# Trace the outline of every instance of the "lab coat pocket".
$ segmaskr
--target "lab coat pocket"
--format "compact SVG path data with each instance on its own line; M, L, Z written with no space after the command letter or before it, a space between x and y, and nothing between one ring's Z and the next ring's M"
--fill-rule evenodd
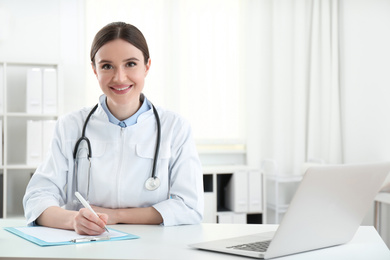
M156 147L155 144L151 145L152 144L137 144L136 147L136 153L138 157L145 158L154 159L155 155L155 151ZM171 156L171 151L169 143L161 143L159 152L158 157L158 159L169 159Z
M112 165L107 164L107 156L111 156L112 150L116 151L116 149L109 149L114 147L113 146L106 142L99 141L93 140L91 143L92 152L91 153L91 169L92 173L95 172L107 172L108 169L104 168L107 167L112 168Z
M168 188L169 184L169 176L168 172L169 164L169 159L171 156L171 151L169 143L161 143L160 148L158 155L158 159L156 169L156 176L160 179L162 188L156 190L157 194L163 194L167 193ZM152 144L137 144L136 148L136 152L137 156L144 159L148 161L146 165L144 164L143 168L146 175L143 177L146 179L151 176L149 175L152 171L152 167L155 154L155 144L151 145ZM146 170L145 166L150 168Z

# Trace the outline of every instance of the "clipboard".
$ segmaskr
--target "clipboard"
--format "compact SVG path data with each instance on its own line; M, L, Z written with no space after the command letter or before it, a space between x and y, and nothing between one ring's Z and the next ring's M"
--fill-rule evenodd
M69 230L59 229L40 226L25 226L23 227L4 227L4 231L5 230L11 233L29 241L43 247L46 246L71 245L83 243L91 243L109 241L129 240L133 239L137 239L140 237L135 235L109 228L110 233L105 232L98 236L92 236L78 235L75 231Z

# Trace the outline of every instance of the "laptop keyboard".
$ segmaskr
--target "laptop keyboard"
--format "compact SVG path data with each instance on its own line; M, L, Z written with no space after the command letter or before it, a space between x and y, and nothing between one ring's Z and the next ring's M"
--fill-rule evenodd
M271 241L272 240L267 240L269 241L264 241L251 243L239 245L228 247L226 248L233 249L243 250L250 251L261 252L265 252L267 249Z

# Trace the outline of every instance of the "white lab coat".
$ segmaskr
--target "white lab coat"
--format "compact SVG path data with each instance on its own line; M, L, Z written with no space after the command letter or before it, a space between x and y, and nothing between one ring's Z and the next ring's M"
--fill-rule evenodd
M91 143L92 153L91 164L89 202L93 205L110 208L146 207L153 206L161 215L165 226L200 223L202 219L204 203L203 198L203 176L199 159L188 122L176 114L157 107L161 123L161 144L156 171L156 175L161 181L160 187L154 191L150 191L145 188L145 182L151 175L157 135L156 121L152 108L139 116L136 124L125 128L110 123L105 112L100 104L92 116L86 128L86 135ZM57 121L50 151L45 160L38 168L28 184L23 201L27 222L30 226L44 210L51 206L59 206L71 210L78 210L80 205L74 197L75 188L73 151L76 141L80 138L84 122L91 108L85 108L62 117ZM87 170L78 174L78 191L86 197L87 185Z

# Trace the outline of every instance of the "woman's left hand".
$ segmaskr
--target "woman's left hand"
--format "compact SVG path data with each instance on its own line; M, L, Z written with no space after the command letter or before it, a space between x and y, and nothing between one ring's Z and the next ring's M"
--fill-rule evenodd
M111 225L118 224L117 218L116 215L116 209L105 208L91 205L91 206L95 212L102 213L108 215L108 220L107 225Z

